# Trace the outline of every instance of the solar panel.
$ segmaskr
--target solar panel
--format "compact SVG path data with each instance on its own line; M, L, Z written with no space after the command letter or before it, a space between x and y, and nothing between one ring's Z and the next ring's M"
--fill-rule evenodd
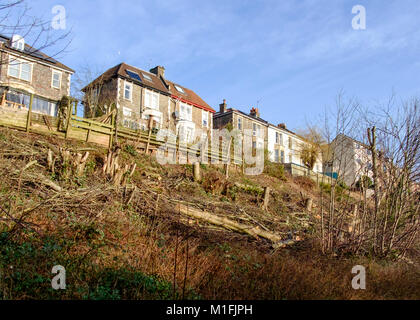
M133 79L141 82L141 79L137 73L127 70L126 69L126 73L127 73L129 77Z

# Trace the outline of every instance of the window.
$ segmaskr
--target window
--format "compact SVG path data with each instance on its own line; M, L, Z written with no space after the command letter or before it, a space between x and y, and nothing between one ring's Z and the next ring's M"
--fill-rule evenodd
M289 149L292 149L293 145L293 142L291 137L289 137L289 144L288 142L289 146Z
M188 127L186 129L186 139L188 142L192 142L193 140L193 138L194 128Z
M143 78L149 81L152 81L152 79L148 74L142 73Z
M19 35L13 35L11 41L11 47L18 50L23 51L24 49L25 42L23 37Z
M252 149L256 149L256 141L253 141L252 144Z
M131 117L131 113L132 114L130 109L125 107L123 107L123 115L129 117Z
M52 87L55 88L61 88L61 79L62 73L58 71L54 70L52 72Z
M184 93L186 92L182 89L184 88L179 87L181 86L175 85L174 86L178 92L179 91L180 93Z
M17 59L10 56L9 61L8 75L17 78L30 82L32 77L32 65L31 63L20 60Z
M132 83L125 81L124 82L124 98L131 101L132 99Z
M141 80L138 74L137 73L132 71L126 70L127 75L132 79L138 81L142 82L141 81Z
M278 144L282 145L283 143L283 137L281 133L276 132L276 144Z
M242 118L238 117L238 125L237 125L239 130L242 130Z
M289 154L289 163L292 163L293 161L293 159L292 154Z
M32 70L31 64L27 63L22 63L21 66L21 72L20 77L22 80L31 81L31 68Z
M275 149L275 162L279 162L279 150L277 149Z
M254 123L253 124L253 136L259 136L260 132L260 126Z
M30 97L29 95L22 93L13 91L9 91L6 95L6 100L17 103L25 105L26 109L27 108L29 107Z
M193 142L195 129L193 126L185 125L187 124L183 124L178 127L178 134L180 141L189 142Z
M184 103L181 103L180 106L180 119L185 120L187 120L192 121L192 106Z
M144 106L147 108L156 109L154 110L159 110L159 94L150 90L145 89L145 99Z
M281 154L281 162L284 163L284 151L281 151L280 156Z
M208 127L208 111L206 111L202 110L202 127L208 128L206 127Z

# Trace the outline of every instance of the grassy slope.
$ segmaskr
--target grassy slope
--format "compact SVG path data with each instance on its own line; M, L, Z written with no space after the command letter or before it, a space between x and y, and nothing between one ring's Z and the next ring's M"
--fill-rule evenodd
M419 268L401 263L386 261L373 261L366 257L326 256L321 255L316 244L317 214L307 216L309 226L294 218L293 212L303 211L306 196L313 197L316 212L318 188L309 181L287 177L283 180L267 175L247 177L238 172L231 172L228 182L223 177L222 171L216 168L203 166L204 181L200 184L193 181L190 166L161 166L152 158L138 154L130 146L122 155L123 161L137 163L137 169L127 188L114 188L103 174L101 168L105 151L94 146L0 128L0 297L7 299L168 299L172 298L205 299L366 299L419 298ZM257 240L179 216L173 205L173 200L188 202L200 208L250 224L258 224L287 237L292 233L304 240L292 247L273 251L267 241ZM64 179L59 172L49 172L46 167L46 154L49 146L72 148L93 148L83 177ZM257 188L251 187L244 191L234 186L235 182L255 186L269 186L275 191L267 213L260 210L261 196ZM351 269L356 263L367 267L367 290L353 290L351 286ZM51 289L52 267L59 264L65 266L67 274L67 290L55 291ZM65 191L59 194L41 182L46 177L62 187ZM37 164L22 171L26 164L37 159ZM132 196L133 185L137 189Z

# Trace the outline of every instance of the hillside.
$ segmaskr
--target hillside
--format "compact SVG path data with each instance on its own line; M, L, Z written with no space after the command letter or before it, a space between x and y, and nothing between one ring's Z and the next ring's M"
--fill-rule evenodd
M131 145L120 144L119 167L125 168L118 179L103 170L108 150L95 145L0 128L0 275L0 291L4 299L299 299L419 299L420 280L418 264L401 261L379 260L338 251L331 255L322 254L318 244L321 205L320 188L312 180L288 176L280 166L267 164L264 175L246 176L238 169L231 168L227 179L223 167L201 165L202 182L194 181L192 165L159 165L153 157L140 153ZM351 286L353 265L364 265L367 269L367 290L354 290ZM66 267L66 290L51 289L51 269L55 264ZM191 217L190 211L218 217L219 224ZM263 208L264 186L271 190L267 209ZM352 202L351 192L339 195L343 201ZM235 225L253 228L239 233ZM274 241L258 233L274 235L280 240Z

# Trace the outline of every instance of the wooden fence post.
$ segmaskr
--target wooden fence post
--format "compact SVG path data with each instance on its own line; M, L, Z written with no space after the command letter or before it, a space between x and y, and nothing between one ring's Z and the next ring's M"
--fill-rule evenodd
M69 134L70 129L71 131L71 126L72 108L71 101L68 102L67 111L67 120L65 136L66 140Z
M92 129L88 129L88 130L86 138L86 142L88 142L91 130ZM93 126L92 125L91 121L89 124L89 127Z
M151 119L152 119L150 115L149 117L149 121L148 125L149 129L148 135L148 139L145 152L147 155L148 153L150 142L151 134L152 130L151 126L152 122Z
M112 112L111 119L111 126L112 126L110 130L109 145L109 149L111 149L113 144L113 136L116 131L116 125L115 108Z
M242 173L243 175L245 171L245 167L244 152L244 137L242 134L242 156L241 154L242 158Z
M30 131L31 121L32 106L33 102L33 96L35 95L31 94L30 97L29 109L28 111L26 127L26 132L29 132Z

